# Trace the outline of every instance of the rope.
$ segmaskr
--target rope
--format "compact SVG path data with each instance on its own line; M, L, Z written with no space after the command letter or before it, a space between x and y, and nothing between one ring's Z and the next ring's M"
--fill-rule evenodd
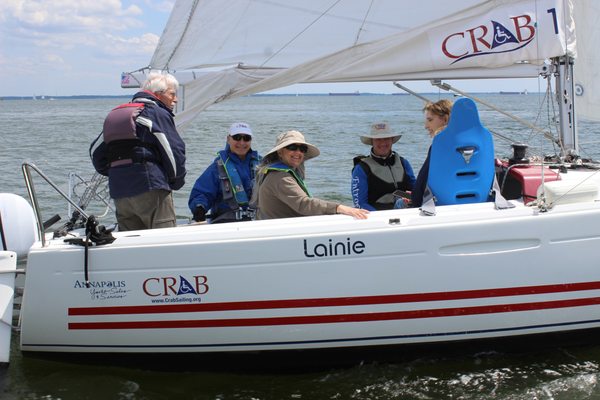
M90 288L89 273L89 250L90 245L100 246L112 243L116 239L112 235L111 230L107 230L103 225L99 225L95 216L90 215L86 222L86 234L85 239L79 238L73 238L65 239L64 242L76 245L84 246L84 274L86 287Z
M86 288L90 288L89 273L89 258L88 251L90 238L90 234L89 231L86 235L86 238L84 242L84 276L85 284Z
M300 36L305 32L320 19L324 16L342 0L337 0L315 19L286 43L278 50L275 52L259 66L262 67L286 48Z
M418 93L413 91L408 88L397 82L393 82L393 84L397 87L418 98L426 102L433 102L433 101L422 95ZM514 140L513 139L508 137L493 130L489 129L491 133L500 138L510 143L514 142Z
M366 22L368 16L372 7L374 0L372 0L370 3L366 13L361 23L361 25L358 30L354 44L355 45L357 45L358 41L359 41L360 35Z
M481 99L455 88L447 83L435 82L431 83L445 90L451 90L475 101L488 107L493 110L498 112L532 129L543 134L547 138L556 143L560 142L551 133L544 130L521 118L507 112L491 104L486 102Z

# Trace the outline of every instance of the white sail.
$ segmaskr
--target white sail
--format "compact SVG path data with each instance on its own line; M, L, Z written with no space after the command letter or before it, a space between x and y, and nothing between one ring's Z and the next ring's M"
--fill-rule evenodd
M382 0L369 2L339 1L326 5L313 0L299 6L293 1L261 1L239 0L225 5L217 1L195 2L181 1L177 2L150 65L152 69L169 70L178 74L194 69L193 79L187 82L180 98L184 110L178 114L178 125L186 124L199 112L211 104L230 98L265 91L298 83L449 79L472 78L534 77L541 71L538 67L545 59L567 54L575 55L575 39L570 0L499 0L448 2L444 1L427 1L427 12L415 12L416 7L404 7L403 2Z
M445 0L430 0L426 12L407 1L389 0L360 1L354 0L340 0L334 1L310 0L299 2L292 0L235 0L224 2L220 0L191 1L183 0L176 3L150 63L151 68L177 70L241 64L248 66L286 68L359 44L375 40L428 23L447 15L486 1L478 0L462 0L458 2L449 2Z
M578 57L575 63L575 86L577 115L581 117L592 120L600 121L600 83L600 51L600 31L597 27L600 16L600 2L593 0L577 0L574 12L575 25L577 30L577 39Z

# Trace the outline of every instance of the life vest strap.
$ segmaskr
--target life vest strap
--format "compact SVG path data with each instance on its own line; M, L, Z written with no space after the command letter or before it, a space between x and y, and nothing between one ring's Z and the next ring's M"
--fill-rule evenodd
M130 139L114 140L107 144L107 156L111 167L136 163L143 163L150 160L144 159L136 154L135 148L143 147L153 151L153 147L151 144L145 143L136 138L137 139Z

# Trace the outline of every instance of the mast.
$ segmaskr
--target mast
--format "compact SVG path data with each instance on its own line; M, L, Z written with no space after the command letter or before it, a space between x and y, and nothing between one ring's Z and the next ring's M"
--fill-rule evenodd
M561 157L578 157L579 151L579 146L575 110L575 88L573 74L574 59L567 55L552 59L556 83L556 98L559 110L559 119L558 123L561 146Z

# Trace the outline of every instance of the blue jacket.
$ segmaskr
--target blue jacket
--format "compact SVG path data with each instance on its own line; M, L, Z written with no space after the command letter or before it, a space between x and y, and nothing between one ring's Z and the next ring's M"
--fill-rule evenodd
M352 172L352 183L351 188L354 207L361 208L371 211L375 211L377 210L369 201L369 181L367 172L361 167L360 163L357 163ZM413 170L408 160L400 157L404 169L405 177L403 180L407 183L407 187L401 187L402 190L411 190L415 184L415 179Z
M412 207L421 207L422 205L424 192L428 182L429 166L430 159L431 147L430 147L426 158L418 174L414 188L411 197Z
M196 181L190 194L188 205L193 214L197 206L201 205L207 211L211 210L212 218L231 210L230 206L223 199L223 195L217 163L218 156L199 177ZM231 152L229 145L226 145L225 149L222 154L226 160L234 166L238 173L245 191L250 200L254 184L255 172L253 167L261 159L256 151L251 150L242 161L235 153ZM246 210L247 205L241 207Z
M142 102L146 104L136 120L136 135L141 142L141 146L136 146L133 151L133 163L111 167L108 156L108 145L104 142L102 133L90 146L90 153L94 167L99 173L109 177L109 188L111 197L115 199L135 196L151 190L178 190L183 186L186 173L185 164L185 145L176 128L172 111L150 92L143 91L135 94L131 102Z

